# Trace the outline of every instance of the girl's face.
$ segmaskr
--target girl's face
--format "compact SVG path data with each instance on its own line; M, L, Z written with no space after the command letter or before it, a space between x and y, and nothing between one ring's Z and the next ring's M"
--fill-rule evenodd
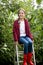
M18 15L20 19L24 19L25 17L25 12L22 10L20 10Z

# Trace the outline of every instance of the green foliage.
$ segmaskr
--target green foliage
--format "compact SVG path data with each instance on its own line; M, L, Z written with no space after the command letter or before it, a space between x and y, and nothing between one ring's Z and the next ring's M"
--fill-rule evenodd
M31 31L33 33L34 39L34 43L36 55L36 62L38 63L43 61L43 9L39 8L38 7L35 11L34 8L31 3L33 1L31 0L27 0L27 2L23 1L18 1L20 0L16 1L18 0L10 0L12 1L8 0L1 0L0 3L1 1L0 6L0 64L11 65L15 64L14 63L13 61L14 59L14 45L13 34L13 30L12 32L13 28L13 24L15 19L15 15L17 14L19 8L21 7L25 9L26 11L26 16L28 19L30 23ZM41 0L37 0L37 1L40 5L41 1ZM40 2L39 3L39 1L40 1ZM5 62L6 62L6 63L5 64Z
M38 10L34 10L31 15L32 18L30 19L31 23L30 21L31 28L32 34L33 32L35 46L36 57L36 61L37 63L42 62L43 62L43 55L42 57L43 53L43 17L42 19L43 15L43 11L42 13L43 9L36 9Z
M14 58L13 60L14 56L13 50L14 52L13 48L14 47L10 44L12 47L12 48L11 48L5 44L4 45L0 50L0 64L3 65L1 64L8 65L14 65Z
M35 1L39 4L41 4L42 0L37 0Z

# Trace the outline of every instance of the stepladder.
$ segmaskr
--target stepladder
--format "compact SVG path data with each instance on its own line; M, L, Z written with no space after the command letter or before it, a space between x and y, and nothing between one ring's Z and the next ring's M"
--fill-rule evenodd
M23 63L23 59L24 49L24 45L17 45L15 46L14 57L14 65L22 65ZM34 47L34 43L32 44L33 54L33 59L34 65L36 65L35 54Z
M23 56L24 50L23 52L24 48L23 50L23 45L15 45L14 57L14 65L22 65L23 61Z

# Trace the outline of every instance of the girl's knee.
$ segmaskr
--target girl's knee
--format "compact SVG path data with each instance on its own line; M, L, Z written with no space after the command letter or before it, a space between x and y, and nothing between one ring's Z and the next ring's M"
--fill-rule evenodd
M33 43L33 42L29 37L25 38L28 40L28 43Z
M32 40L29 41L31 45L33 42Z

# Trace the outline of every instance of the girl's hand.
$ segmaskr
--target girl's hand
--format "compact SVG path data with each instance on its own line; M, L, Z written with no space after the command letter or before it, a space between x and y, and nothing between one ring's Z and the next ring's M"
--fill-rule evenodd
M34 44L34 39L33 42Z
M15 45L18 45L18 41L17 42L16 40Z

